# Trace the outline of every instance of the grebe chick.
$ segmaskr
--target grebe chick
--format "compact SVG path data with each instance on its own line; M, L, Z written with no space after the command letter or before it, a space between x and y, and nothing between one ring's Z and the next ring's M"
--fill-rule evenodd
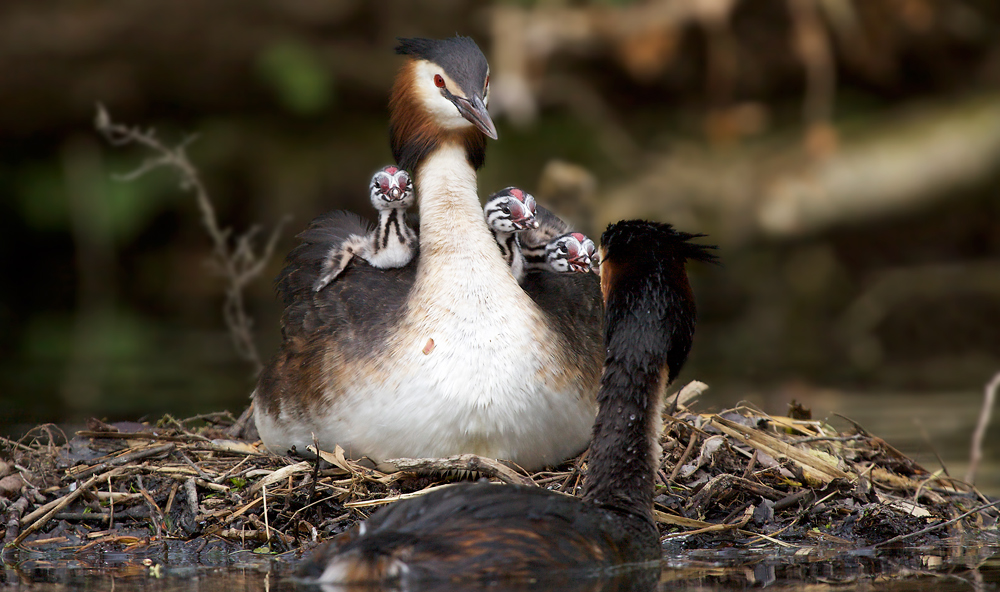
M391 505L318 549L303 568L303 574L325 583L351 583L398 579L404 582L434 579L526 579L556 572L599 575L612 566L656 561L661 553L652 513L655 473L660 457L661 393L682 367L691 347L697 311L685 269L686 260L715 261L709 246L688 242L698 236L676 231L670 225L639 221L625 221L610 225L602 237L601 285L606 306L604 340L606 355L598 398L599 410L593 432L582 500L540 488L494 485L488 483L460 484Z
M582 234L576 232L564 221L552 212L541 206L536 206L537 227L520 233L519 242L527 270L546 270L567 273L597 271L598 259L593 241Z
M518 233L531 228L537 228L538 223L535 217L536 204L532 195L515 187L507 187L491 195L484 206L484 214L487 224L492 232L504 259L510 267L511 273L520 282L524 275L525 264L518 238Z
M598 258L593 241L581 233L571 232L554 239L544 246L543 255L537 255L537 249L531 249L526 257L526 269L550 270L559 273L583 273L598 269Z
M531 471L579 454L590 440L603 357L601 338L603 309L598 278L593 274L531 273L520 286L511 274L486 223L477 188L477 171L484 162L487 139L498 137L487 110L490 87L488 61L471 38L457 37L443 40L401 39L395 51L406 59L394 83L389 103L391 148L398 167L412 173L419 214L419 249L410 263L397 269L355 264L318 292L313 289L331 248L349 235L367 232L354 218L343 213L321 216L300 237L304 241L289 253L276 285L283 305L281 346L261 372L253 398L256 425L266 449L281 455L316 443L325 451L340 445L351 458L443 457L465 453L510 460Z
M354 256L360 257L376 268L396 268L405 266L412 258L417 246L417 235L406 223L405 212L414 202L414 193L409 173L390 164L374 174L370 186L370 201L379 214L377 226L372 232L351 235L342 244L331 248L321 270L320 276L314 284L314 290L319 291L337 277L347 266Z

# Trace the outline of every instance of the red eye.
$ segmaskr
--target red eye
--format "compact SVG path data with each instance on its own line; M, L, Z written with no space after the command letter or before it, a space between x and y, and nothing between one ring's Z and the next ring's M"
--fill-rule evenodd
M444 88L445 86L445 82L442 76L438 74L436 74L434 78L434 82L437 87L440 88Z
M488 89L489 87L489 82L490 78L488 74L485 81L484 89Z

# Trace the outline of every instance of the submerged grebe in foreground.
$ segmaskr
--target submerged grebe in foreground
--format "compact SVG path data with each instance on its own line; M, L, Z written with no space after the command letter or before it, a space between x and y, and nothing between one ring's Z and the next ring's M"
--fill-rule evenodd
M486 484L460 484L394 504L320 548L302 570L322 582L343 583L385 580L531 578L563 570L595 575L610 566L658 560L660 548L652 514L654 475L660 456L661 396L666 384L675 378L690 350L695 325L695 305L685 269L686 260L715 261L709 246L688 242L695 236L673 230L670 225L628 220L609 226L601 239L601 284L606 304L604 344L607 352L598 398L599 410L594 427L582 500L540 488Z
M393 268L402 267L409 263L416 251L417 235L406 223L405 212L415 201L412 183L406 171L390 165L376 172L370 185L370 201L379 214L377 225L370 233L350 235L342 244L332 247L321 270L321 274L314 284L314 290L319 291L337 277L347 266L353 257L358 256L376 268Z
M513 278L485 221L476 186L476 171L483 163L487 138L497 134L485 106L489 97L489 66L472 39L458 37L444 40L404 39L396 50L407 58L395 81L390 102L390 140L398 167L412 171L420 217L418 254L402 268L376 269L358 258L323 289L313 290L331 247L367 230L357 217L340 212L321 216L300 236L304 242L290 253L276 285L286 308L282 318L283 344L261 373L254 396L256 425L266 448L281 455L293 447L302 452L315 441L326 451L340 444L351 457L368 456L376 461L404 457L444 457L464 453L511 460L530 470L557 463L585 449L595 413L601 363L602 306L599 283L594 274L529 273L522 286Z

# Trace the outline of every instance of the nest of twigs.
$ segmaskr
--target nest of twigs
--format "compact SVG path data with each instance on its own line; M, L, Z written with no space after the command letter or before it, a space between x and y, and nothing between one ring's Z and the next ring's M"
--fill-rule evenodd
M142 554L174 548L199 552L211 546L274 553L298 550L343 531L387 503L424 493L458 479L481 478L579 495L587 471L586 453L558 467L530 474L512 465L470 455L445 459L397 459L376 464L346 458L343 451L303 450L309 459L268 455L259 444L229 437L226 430L235 420L227 412L178 421L168 416L153 425L134 423L109 425L96 421L67 441L54 426L40 426L17 442L3 440L0 487L5 548L78 554L111 550ZM822 421L771 416L746 406L715 414L695 414L687 405L706 387L694 382L669 399L664 424L654 512L663 540L688 547L739 546L883 546L895 543L926 544L970 530L996 530L997 505L966 484L925 469L858 425L843 434Z

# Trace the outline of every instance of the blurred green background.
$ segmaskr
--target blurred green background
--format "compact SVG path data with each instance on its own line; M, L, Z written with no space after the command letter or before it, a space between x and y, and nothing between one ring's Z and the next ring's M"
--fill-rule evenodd
M823 418L842 412L935 469L934 449L960 477L984 385L1000 368L1000 8L995 0L750 0L543 1L175 0L8 0L0 5L0 430L15 437L37 422L77 422L90 416L119 419L243 409L254 382L254 365L236 355L221 312L226 283L208 262L212 248L191 193L183 191L173 170L159 170L127 183L115 177L138 168L150 154L136 147L111 147L94 130L95 105L102 102L115 121L152 129L170 146L196 135L188 150L217 208L219 220L238 234L259 225L258 248L286 214L293 217L261 276L244 289L257 349L265 359L276 350L280 332L272 282L297 233L312 217L335 207L370 214L365 187L372 172L392 160L387 145L387 94L400 60L392 51L395 36L471 35L491 62L491 111L500 131L480 175L481 194L518 184L596 238L607 221L639 216L668 221L720 245L723 268L692 267L702 323L682 383L697 377L714 387L701 408L716 409L747 401L780 415L794 398ZM997 427L987 437L984 488L999 492Z

